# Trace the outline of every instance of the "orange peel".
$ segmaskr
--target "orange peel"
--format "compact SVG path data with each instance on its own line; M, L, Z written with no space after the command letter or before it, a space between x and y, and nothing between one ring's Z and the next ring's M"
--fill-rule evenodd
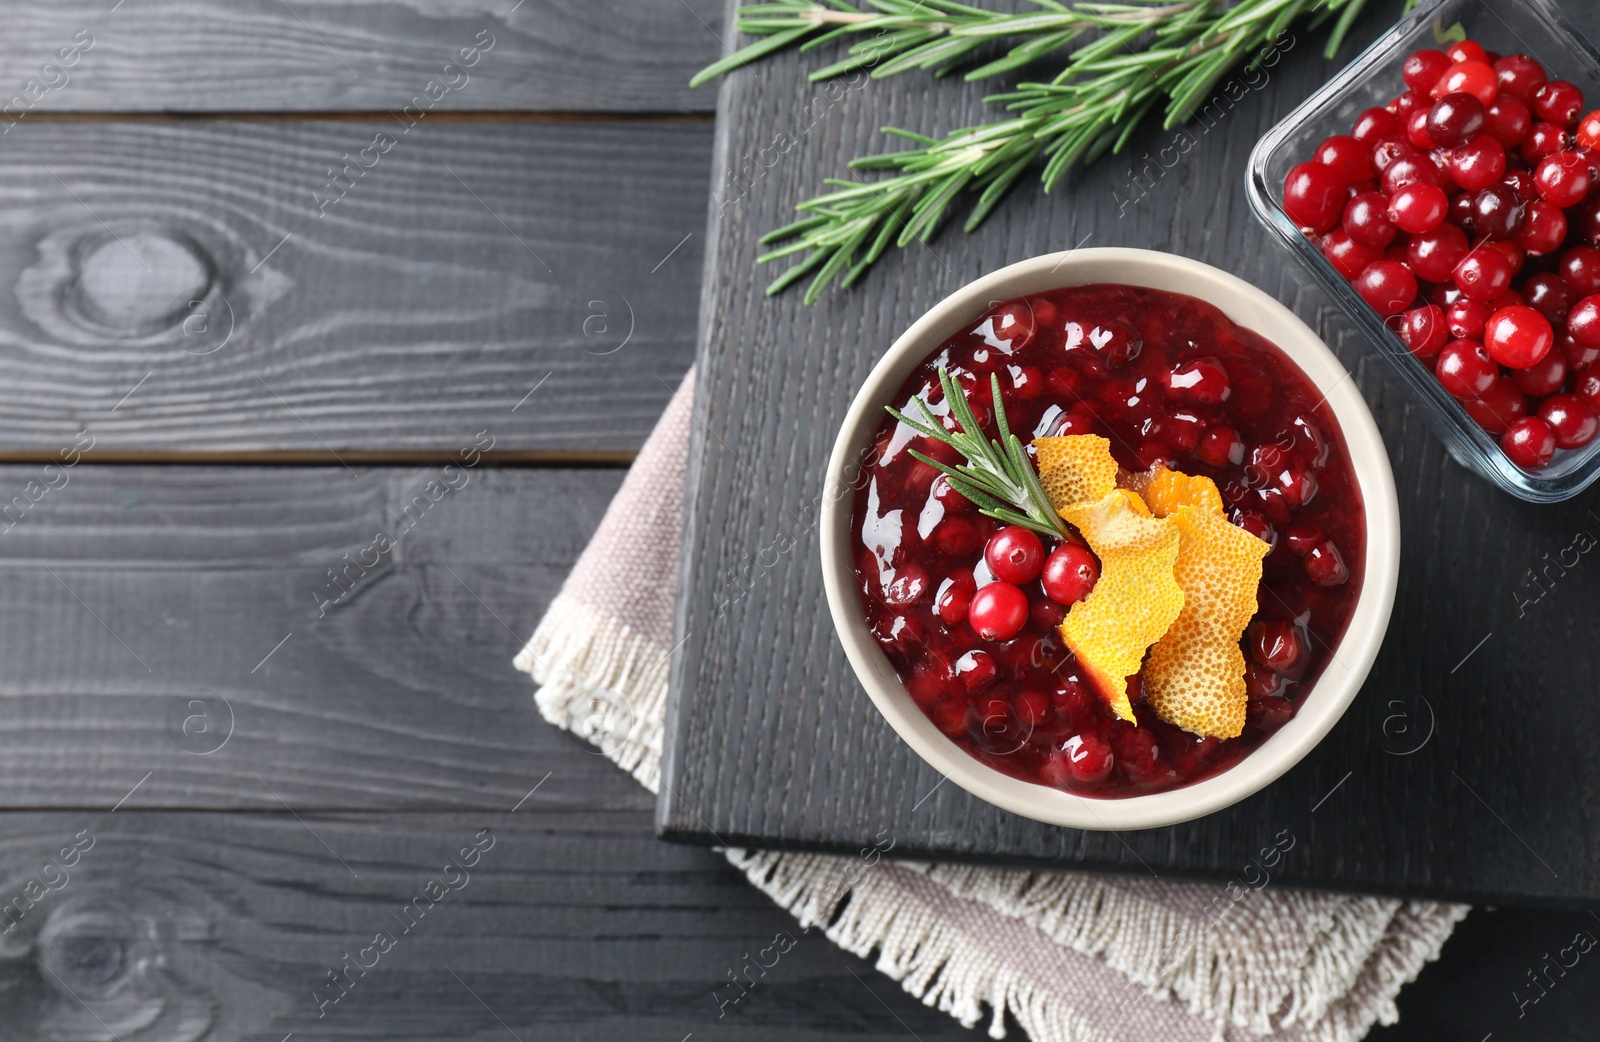
M1172 515L1180 506L1194 506L1219 517L1224 513L1223 499L1214 481L1202 475L1193 476L1169 469L1159 461L1148 471L1124 475L1119 483L1137 493L1145 502L1154 516L1165 517Z
M1061 510L1062 516L1077 527L1102 564L1099 580L1086 598L1073 606L1060 626L1060 634L1118 717L1137 723L1127 693L1127 677L1138 672L1148 647L1163 636L1179 615L1186 595L1174 577L1180 539L1179 531L1165 519L1152 518L1137 495L1125 489L1115 489L1099 500L1071 505Z
M1052 506L1058 511L1081 503L1099 501L1116 489L1118 468L1110 450L1110 440L1097 435L1068 435L1037 438L1032 442L1036 455L1036 463L1041 485Z
M1165 518L1180 535L1174 577L1184 593L1183 606L1169 630L1151 646L1142 677L1150 706L1159 718L1198 735L1231 738L1242 733L1247 701L1244 658L1238 642L1257 609L1257 591L1269 545L1205 506L1183 502Z

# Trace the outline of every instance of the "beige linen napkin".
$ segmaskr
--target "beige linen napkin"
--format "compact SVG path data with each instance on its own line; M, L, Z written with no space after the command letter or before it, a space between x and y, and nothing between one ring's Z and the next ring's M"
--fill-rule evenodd
M818 927L837 945L864 958L877 953L876 967L915 996L972 1027L987 1017L991 1037L1003 1038L1007 1014L1036 1042L1203 1042L1264 1037L1309 1042L1349 1042L1396 1018L1395 996L1439 950L1466 906L1265 887L1254 889L1107 875L897 862L868 846L857 856L727 850L728 859L807 928ZM676 546L659 533L680 531L693 386L691 371L635 462L593 540L515 664L541 684L535 702L548 721L588 738L650 790L657 790L677 566Z

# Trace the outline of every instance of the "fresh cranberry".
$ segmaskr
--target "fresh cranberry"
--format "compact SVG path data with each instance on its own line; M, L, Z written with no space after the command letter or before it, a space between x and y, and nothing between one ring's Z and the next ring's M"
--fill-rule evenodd
M1535 91L1529 103L1533 112L1539 119L1564 128L1571 128L1577 121L1583 110L1583 95L1581 90L1572 83L1561 80L1551 80Z
M1043 547L1039 536L1029 529L1014 525L1003 528L992 537L985 546L984 559L993 575L1004 582L1020 585L1031 581L1040 574L1044 558Z
M1565 360L1569 373L1587 369L1600 361L1600 345L1592 345L1578 342L1569 331L1558 334L1556 347Z
M1441 175L1439 169L1427 155L1402 155L1393 160L1384 168L1380 177L1380 186L1384 194L1391 195L1407 185L1419 182L1441 185Z
M1163 377L1164 386L1172 396L1180 400L1203 405L1218 405L1226 401L1232 393L1232 387L1228 373L1221 361L1213 356L1181 363L1169 370Z
M1382 260L1369 265L1356 280L1355 288L1365 301L1381 316L1395 314L1404 309L1417 296L1417 284L1415 276L1407 266L1396 261ZM1470 252L1463 265L1470 262L1473 256ZM1461 281L1460 270L1458 265L1457 282ZM1507 284L1510 276L1506 274Z
M1528 305L1540 311L1555 326L1565 321L1575 299L1570 287L1560 276L1550 272L1543 272L1529 277L1524 281L1521 291Z
M1513 464L1526 471L1535 471L1544 466L1553 456L1556 446L1554 434L1548 422L1536 416L1528 416L1514 422L1501 438L1502 449Z
M1537 122L1531 128L1520 146L1520 153L1530 166L1535 166L1544 159L1559 152L1564 146L1565 132L1559 127L1551 123Z
M1231 428L1223 426L1217 426L1209 430L1201 439L1195 449L1195 454L1201 461L1214 468L1221 468L1231 464L1237 465L1243 462L1245 445L1238 433Z
M999 669L994 657L982 650L966 651L954 664L955 676L961 680L968 692L976 694L991 684L998 678Z
M1539 200L1537 185L1532 172L1518 154L1508 152L1508 168L1514 162L1516 168L1509 168L1502 180L1514 189L1523 200L1531 203Z
M1430 282L1440 283L1452 280L1455 267L1467 253L1469 245L1465 234L1456 224L1444 223L1432 231L1418 234L1407 245L1408 262L1417 276ZM1329 258L1347 279L1354 279L1361 271L1347 272L1348 263L1342 255L1338 260L1329 252ZM1355 260L1355 249L1348 249L1347 254L1351 260ZM1341 230L1337 230L1329 236L1341 234Z
M1332 540L1326 540L1321 544L1312 548L1306 555L1304 561L1307 576L1319 586L1329 587L1341 585L1349 579L1349 570L1338 548Z
M1586 296L1600 292L1600 249L1584 246L1575 246L1562 255L1559 268L1561 276L1579 296Z
M1459 63L1469 61L1490 62L1487 53L1481 45L1472 40L1464 40L1453 43L1447 50L1446 55L1452 63Z
M1079 781L1096 782L1103 780L1109 775L1114 764L1114 754L1109 744L1099 736L1089 733L1081 733L1068 738L1063 744L1060 751L1071 775Z
M1429 304L1405 312L1401 318L1400 333L1401 340L1412 353L1419 358L1432 358L1441 350L1450 337L1444 313L1439 307Z
M1290 674L1303 662L1306 650L1305 643L1295 623L1284 621L1258 621L1249 627L1247 636L1252 657L1258 663L1280 674Z
M1006 582L994 582L980 588L972 597L969 608L968 622L981 638L990 641L1006 641L1016 636L1027 622L1029 610L1027 597L1019 587Z
M1452 150L1448 163L1450 178L1460 187L1469 191L1480 190L1500 180L1506 172L1507 156L1504 146L1486 133Z
M1559 248L1566 238L1569 223L1561 208L1543 200L1528 203L1521 229L1515 240L1529 255L1542 255L1550 253Z
M1524 266L1526 255L1514 241L1504 240L1490 240L1484 244L1484 248L1499 253L1507 261L1513 278ZM1497 306L1507 306L1505 298L1516 293L1515 289L1510 289L1493 299ZM1515 302L1521 302L1519 297Z
M1042 583L1045 594L1059 604L1069 606L1085 598L1097 583L1099 576L1099 562L1089 550L1074 543L1064 543L1051 552L1043 566Z
M1473 225L1477 234L1492 241L1500 241L1514 238L1520 231L1524 222L1526 205L1511 187L1502 183L1494 183L1475 194L1473 202Z
M1453 62L1444 52L1432 49L1423 49L1414 52L1406 58L1402 66L1402 77L1411 90L1424 93L1428 92Z
M1582 158L1571 152L1558 152L1542 159L1535 172L1535 178L1540 195L1553 205L1565 208L1576 204L1586 196L1591 186L1592 179L1588 165Z
M1437 186L1419 183L1405 186L1388 199L1386 215L1393 226L1412 235L1432 231L1442 224L1448 211L1449 199L1445 192ZM1350 210L1348 205L1346 212L1347 218Z
M1424 93L1415 91L1407 91L1399 97L1393 100L1390 106L1403 126L1407 124L1417 111L1426 111L1430 104L1428 95Z
M1415 158L1421 155L1420 151L1402 138L1386 138L1374 145L1372 155L1373 165L1379 176L1395 161L1401 158Z
M1486 135L1506 149L1520 144L1527 134L1533 122L1531 113L1525 102L1502 91L1486 108L1484 129Z
M1513 369L1508 376L1522 394L1537 397L1552 394L1562 386L1567 375L1567 367L1563 353L1552 349L1541 359L1528 367Z
M1463 297L1450 305L1446 312L1446 321L1450 336L1457 339L1481 340L1484 329L1493 310L1487 303Z
M1485 328L1484 347L1493 359L1512 369L1526 369L1543 359L1554 345L1554 333L1549 320L1536 309L1524 305L1500 308L1490 318Z
M1470 60L1458 62L1445 71L1432 89L1430 94L1435 98L1440 98L1456 92L1464 92L1474 96L1481 104L1488 105L1498 92L1497 78L1494 69L1483 61Z
M1594 409L1600 412L1600 370L1590 369L1577 375L1574 390L1579 396Z
M1324 255L1346 280L1355 279L1366 266L1383 258L1383 250L1354 242L1342 227L1335 227L1321 239L1321 248ZM1466 249L1466 239L1462 234L1462 254Z
M1425 124L1427 135L1436 145L1451 148L1464 144L1482 131L1485 123L1485 103L1472 94L1458 92L1444 95L1434 102L1427 115Z
M1316 160L1336 172L1347 184L1371 179L1374 175L1370 149L1354 137L1347 135L1335 135L1323 141L1318 147L1315 154Z
M1406 120L1406 135L1411 144L1424 151L1429 151L1441 147L1440 143L1435 141L1429 133L1429 111L1425 108L1421 108L1410 113Z
M1496 72L1499 91L1525 103L1530 103L1534 95L1547 81L1547 73L1537 61L1525 54L1519 53L1501 58L1492 65Z
M1387 246L1395 237L1396 228L1388 216L1388 199L1382 193L1370 192L1357 195L1346 203L1342 216L1342 226L1351 239L1364 245L1379 248Z
M1470 399L1480 396L1490 388L1499 374L1498 365L1489 355L1482 344L1468 340L1455 340L1445 346L1440 353L1436 367L1437 378L1445 390L1457 399Z
M941 620L952 626L967 621L970 603L976 588L975 580L970 572L962 572L947 578L941 585L935 597L936 610Z
M1579 345L1589 348L1600 349L1600 294L1590 294L1577 301L1568 314L1567 323L1567 331Z
M1375 145L1381 140L1397 136L1401 129L1399 122L1394 115L1379 107L1365 109L1355 121L1352 136L1358 141L1369 146Z
M1552 394L1539 407L1537 415L1549 425L1557 447L1565 449L1579 448L1589 443L1600 429L1600 416L1579 394Z
M1469 251L1456 267L1453 274L1454 280L1464 295L1472 299L1488 301L1500 296L1509 288L1513 272L1512 263L1502 254L1485 245Z
M1579 123L1575 134L1575 138L1578 144L1589 149L1595 149L1600 148L1600 110L1595 110L1586 115Z
M1275 547L1277 542L1277 532L1275 527L1265 515L1253 510L1235 510L1232 516L1232 523L1256 536L1271 547Z
M1472 419L1487 432L1493 435L1503 434L1511 423L1528 414L1528 402L1512 381L1504 377L1496 377L1490 387L1481 396L1463 400L1463 407Z

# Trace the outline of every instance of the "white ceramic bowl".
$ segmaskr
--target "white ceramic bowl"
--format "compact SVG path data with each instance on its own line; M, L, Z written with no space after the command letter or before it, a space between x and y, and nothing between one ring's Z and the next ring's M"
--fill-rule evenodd
M1390 617L1399 563L1399 519L1392 472L1379 432L1350 375L1320 339L1285 306L1252 285L1209 265L1169 254L1136 249L1098 248L1047 255L1013 264L965 286L936 305L897 340L873 370L848 411L829 463L826 488L842 492L825 496L821 543L826 593L839 637L860 682L891 726L924 760L965 790L1001 808L1043 822L1085 829L1120 830L1170 825L1212 813L1254 794L1291 768L1332 728L1355 696L1376 657ZM851 532L853 497L845 493L855 476L855 461L864 459L885 413L907 376L947 339L971 325L996 302L1085 283L1122 283L1189 295L1213 304L1232 320L1275 343L1323 391L1339 423L1365 504L1366 554L1362 589L1350 624L1320 678L1304 697L1296 716L1234 767L1197 783L1166 792L1122 798L1089 798L1009 776L977 760L942 734L912 700L867 627L854 582Z

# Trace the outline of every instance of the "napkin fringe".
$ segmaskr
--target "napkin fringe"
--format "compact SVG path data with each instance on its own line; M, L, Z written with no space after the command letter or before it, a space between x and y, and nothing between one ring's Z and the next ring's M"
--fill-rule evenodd
M977 945L955 925L930 913L926 904L892 875L906 866L895 865L876 872L856 866L851 884L842 885L856 859L837 856L729 850L726 857L756 886L808 928L825 925L826 939L864 960L876 951L875 969L901 984L902 988L925 1005L954 1017L966 1028L975 1028L987 1017L990 1038L1005 1039L1007 1012L1033 1042L1112 1042L1054 994L1036 985Z
M574 733L600 748L606 756L652 792L658 791L669 660L656 645L610 615L563 593L555 598L531 639L514 660L515 667L529 673L539 685L534 701L547 722Z

